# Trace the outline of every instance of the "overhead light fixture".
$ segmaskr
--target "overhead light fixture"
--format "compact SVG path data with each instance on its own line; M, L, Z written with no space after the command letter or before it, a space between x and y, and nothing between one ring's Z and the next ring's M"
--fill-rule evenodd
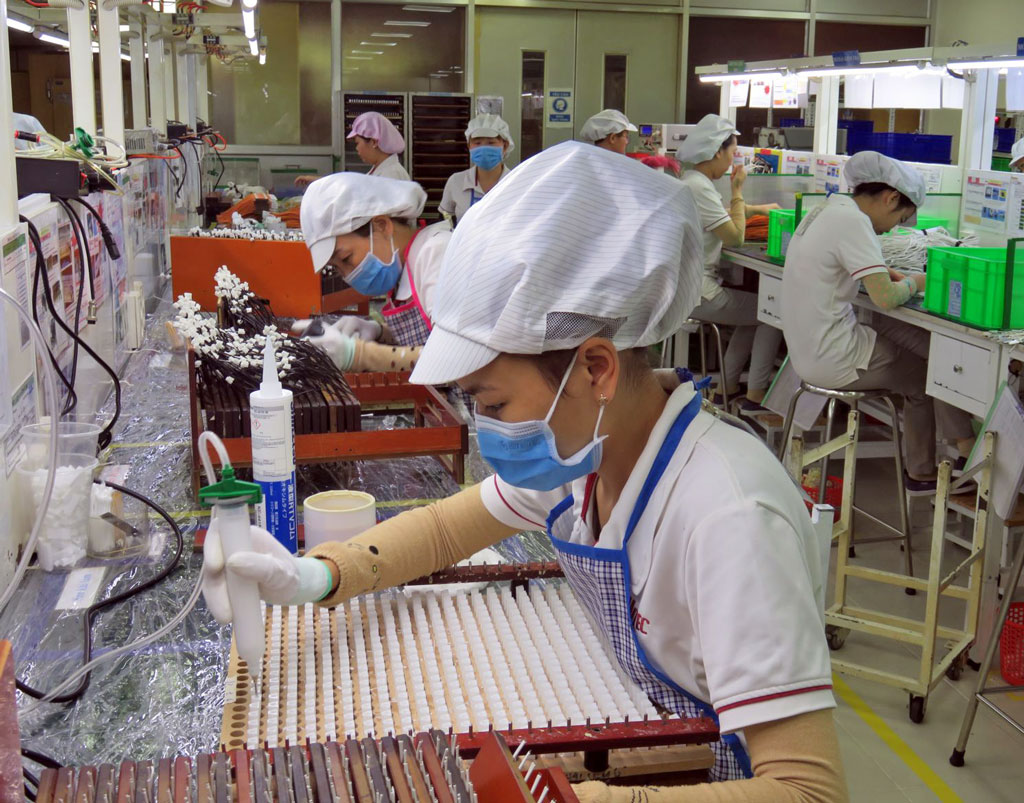
M362 41L359 45L368 46L397 46L398 42L374 42Z
M67 48L71 47L67 38L54 34L36 32L34 35L42 41L55 45Z
M7 24L10 29L30 34L34 32L35 29L33 25L25 23L19 19L7 16L6 18Z
M429 27L431 23L426 21L421 21L411 20L407 21L399 20L389 20L384 22L384 26L403 27Z
M410 33L400 33L402 32L387 33L375 32L371 34L371 37L394 38L410 38L414 35Z
M123 33L131 31L130 30L130 25L126 24L120 24L119 27L119 32Z
M372 60L372 56L361 56L345 55L343 58L346 60L364 60L368 61Z
M259 63L261 66L266 64L266 49L264 48L259 51Z
M378 55L382 55L385 53L382 51L376 51L356 50L352 50L351 53L359 55L372 56Z
M454 7L436 6L406 5L402 7L404 11L434 13L450 13L455 10Z
M731 73L709 74L703 74L698 77L701 83L719 83L741 79L747 80L752 79L775 79L783 77L783 73L779 71L768 71L764 72Z
M253 38L254 39L249 39L250 52L252 56L259 56L259 46L257 40Z
M242 16L244 32L247 39L251 39L255 38L255 12L251 9L246 9L242 11Z
M257 0L240 0L240 4L243 9L252 10L256 8L257 4Z
M800 69L796 71L798 76L807 78L856 75L861 76L867 75L904 74L911 75L915 74L924 75L945 74L945 70L936 67L929 62L910 62L900 64L847 66Z
M1024 57L1019 58L979 60L958 62L950 61L947 66L957 69L969 70L992 69L1020 69L1024 68Z

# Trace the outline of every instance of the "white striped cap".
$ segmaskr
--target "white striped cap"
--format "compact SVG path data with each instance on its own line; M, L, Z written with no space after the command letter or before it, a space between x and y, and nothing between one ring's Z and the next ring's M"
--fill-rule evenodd
M544 151L520 165L466 213L451 238L434 298L431 333L410 379L417 384L441 384L458 380L491 363L501 352L527 355L575 347L594 335L609 337L620 350L657 343L677 331L699 301L703 266L702 230L690 190L681 182L615 153L576 142L567 142Z

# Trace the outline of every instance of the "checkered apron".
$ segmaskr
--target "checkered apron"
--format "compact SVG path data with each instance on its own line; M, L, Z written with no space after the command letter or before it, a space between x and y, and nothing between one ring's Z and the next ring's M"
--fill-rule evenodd
M655 703L681 717L709 717L717 723L718 719L713 707L679 686L652 665L640 645L632 624L632 600L630 565L626 548L655 488L671 459L687 427L700 410L701 398L698 393L680 413L668 434L652 466L629 519L621 550L581 545L570 541L573 529L580 521L573 513L574 498L571 494L550 512L547 524L548 534L557 552L560 565L578 600L610 643L623 670ZM734 780L752 777L749 759L741 742L735 734L728 734L712 745L716 761L709 774L712 781Z

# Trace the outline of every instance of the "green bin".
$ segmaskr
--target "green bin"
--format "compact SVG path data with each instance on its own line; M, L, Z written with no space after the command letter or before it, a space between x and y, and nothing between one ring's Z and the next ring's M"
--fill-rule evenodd
M941 316L976 327L985 329L1024 328L1024 249L935 247L928 249L928 262L924 308ZM1007 271L1012 259L1012 296L1008 321L1004 320Z
M767 254L769 258L781 259L785 258L789 243L794 233L796 221L796 210L779 209L769 211L769 228Z

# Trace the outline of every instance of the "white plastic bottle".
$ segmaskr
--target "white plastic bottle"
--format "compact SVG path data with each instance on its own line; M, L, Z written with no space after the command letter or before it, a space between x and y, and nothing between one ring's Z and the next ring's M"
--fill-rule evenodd
M297 552L296 493L293 395L291 391L283 388L278 378L273 343L268 335L264 353L263 377L260 388L250 394L250 409L253 469L253 478L262 487L263 499L256 509L256 524L267 530L293 554Z

